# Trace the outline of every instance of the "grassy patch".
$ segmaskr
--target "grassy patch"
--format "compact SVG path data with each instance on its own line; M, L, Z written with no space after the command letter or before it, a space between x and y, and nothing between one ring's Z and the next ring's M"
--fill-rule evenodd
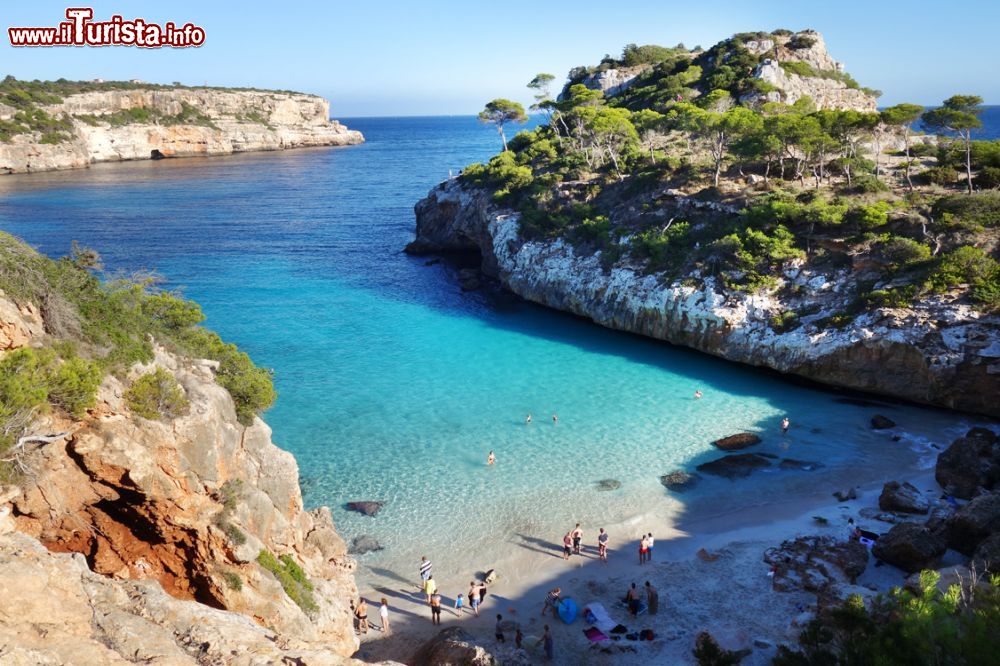
M281 585L286 594L305 612L311 615L318 611L318 605L313 594L313 586L299 565L288 555L283 555L278 559L269 551L265 549L260 552L257 559L259 565L274 575Z

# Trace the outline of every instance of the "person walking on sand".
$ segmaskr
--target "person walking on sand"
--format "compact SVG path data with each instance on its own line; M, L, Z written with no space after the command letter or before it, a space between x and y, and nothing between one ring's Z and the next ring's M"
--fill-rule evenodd
M787 434L789 428L790 422L787 416L782 419L781 426L782 432L783 434Z
M382 630L384 634L390 634L389 615L389 611L387 598L383 597L381 600L381 604L379 610L379 614L382 626Z
M367 610L367 603L362 597L355 608L354 613L358 626L358 630L360 634L367 634L368 627Z
M581 545L583 534L580 523L577 523L575 528L572 533L573 550L574 554L581 555Z
M432 625L441 625L441 605L442 597L436 590L430 597L429 601L432 615Z
M645 581L645 586L647 599L648 611L650 615L656 615L658 610L658 591L649 581Z
M495 638L498 643L505 643L505 638L502 623L502 615L497 613L496 618L497 618L495 626Z
M430 603L432 595L437 591L437 587L436 583L433 578L433 576L429 576L424 585L424 591L426 598L427 603Z
M419 567L419 571L421 582L421 589L425 586L427 580L431 575L432 565L426 556L422 556Z
M551 634L549 625L544 625L544 630L542 638L543 647L547 661L553 661L554 650L553 639Z
M609 535L605 532L604 528L600 528L598 538L598 552L600 560L607 563L607 546Z
M460 592L456 598L454 606L455 614L460 617L463 615L463 605L464 603L463 596Z
M496 458L494 453L491 449L488 456L487 463L489 465L494 465L496 461Z
M647 538L645 534L641 536L639 547L639 564L641 565L645 563L647 555L648 549L648 543Z
M479 615L480 600L478 592L477 583L474 581L470 581L470 588L468 593L469 605L477 618Z
M653 552L655 540L651 532L647 536L647 554L646 558L647 562L651 562L653 557Z
M563 538L563 544L564 550L563 559L568 560L572 552L572 537L570 532L567 532Z

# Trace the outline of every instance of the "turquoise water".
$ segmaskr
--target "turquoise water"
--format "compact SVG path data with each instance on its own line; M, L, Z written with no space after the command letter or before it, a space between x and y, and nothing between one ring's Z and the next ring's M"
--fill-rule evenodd
M99 249L113 272L155 268L203 305L210 326L248 351L258 363L273 368L280 398L266 417L278 444L296 454L308 505L329 504L346 539L364 533L374 535L387 550L361 557L363 582L373 569L409 574L420 554L430 552L440 570L460 571L470 557L479 564L514 554L524 535L555 542L573 522L637 525L683 511L686 529L698 529L694 516L823 492L847 482L881 478L886 470L918 465L931 454L930 442L945 443L964 428L959 416L912 406L862 407L836 402L837 395L692 352L613 332L498 294L460 292L452 267L405 256L399 251L413 235L412 204L451 170L496 151L495 135L469 118L347 120L369 138L363 147L99 166L86 171L0 178L0 226L53 255L65 253L73 239ZM815 472L771 471L741 482L710 479L676 503L658 482L659 475L715 458L710 441L747 428L765 434L761 451L825 463ZM909 432L900 442L866 427L874 411L886 412ZM386 500L385 510L375 520L344 511L345 501ZM623 482L619 491L597 493L593 483L608 477ZM793 420L790 435L781 438L777 425L784 414ZM500 462L490 469L483 464L491 448Z

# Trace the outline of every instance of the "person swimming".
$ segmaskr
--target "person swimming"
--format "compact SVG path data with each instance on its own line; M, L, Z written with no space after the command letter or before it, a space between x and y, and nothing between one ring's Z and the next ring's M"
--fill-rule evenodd
M552 417L553 422L554 424L558 422L558 418L557 414L553 414Z
M532 417L530 413L528 413L526 417L526 424L530 424L532 421Z
M492 449L489 453L487 461L488 466L489 465L494 465L496 460L496 458Z
M699 390L696 390L694 394L695 399L699 399L701 398L703 394L702 393L699 388Z
M790 422L788 418L789 417L784 417L781 423L781 427L783 435L784 434L786 434L789 428Z

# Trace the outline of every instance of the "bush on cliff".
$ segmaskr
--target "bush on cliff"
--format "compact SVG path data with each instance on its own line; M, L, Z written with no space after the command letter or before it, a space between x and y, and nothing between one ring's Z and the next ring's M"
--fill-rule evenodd
M964 591L956 584L943 593L937 587L940 576L936 571L924 571L920 576L920 594L896 588L886 597L877 597L868 608L859 596L853 594L840 606L812 621L800 635L800 651L781 646L773 663L777 666L794 666L872 664L908 666L935 666L939 664L962 666L996 663L995 639L1000 622L1000 577L995 576L985 584L971 585Z
M162 368L157 367L154 371L142 375L134 381L125 394L126 403L135 414L147 419L164 419L169 420L186 413L189 408L189 403L183 391L172 374Z
M317 612L319 608L313 593L313 586L299 565L288 555L283 555L278 559L269 551L265 549L260 552L257 559L258 564L266 570L273 574L289 598L299 606L306 614L311 615Z

